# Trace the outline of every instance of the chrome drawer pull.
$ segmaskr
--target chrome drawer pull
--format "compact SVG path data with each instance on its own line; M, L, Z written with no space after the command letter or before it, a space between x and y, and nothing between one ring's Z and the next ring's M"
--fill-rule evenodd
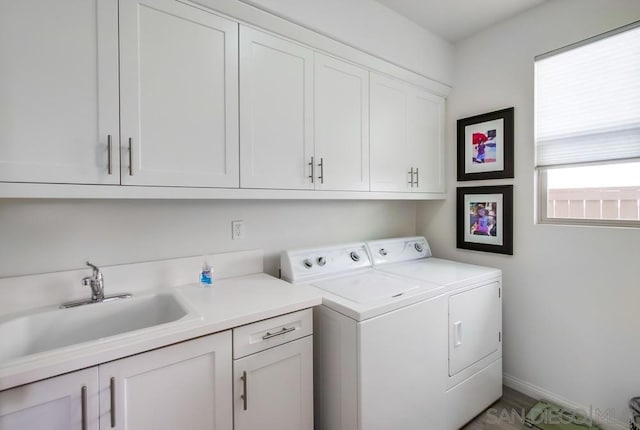
M410 181L407 183L410 184L413 189L414 185L414 170L412 166L411 169L408 173L410 176Z
M278 336L288 333L295 330L296 329L295 327L285 328L283 327L280 331L273 333L267 332L261 339L265 340Z
M320 168L320 176L317 178L320 179L320 184L324 184L324 161L322 157L320 158L320 162L318 165Z
M108 134L107 139L107 144L108 160L108 164L107 168L108 172L108 175L112 175L112 136Z
M314 182L314 177L315 169L314 158L313 155L311 158L311 162L307 164L310 166L310 176L307 177L311 180L312 185Z
M111 428L115 428L116 424L116 400L115 395L116 397L115 377L111 377L110 380L110 404L111 402L110 420Z
M81 426L82 430L87 430L87 388L86 386L82 386L81 391Z
M128 140L128 146L129 166L129 176L133 176L133 163L132 144L132 139L131 136Z
M240 396L243 401L243 410L247 410L248 406L247 405L248 401L247 396L247 372L243 370L243 374L240 379L242 380L243 386L243 394Z

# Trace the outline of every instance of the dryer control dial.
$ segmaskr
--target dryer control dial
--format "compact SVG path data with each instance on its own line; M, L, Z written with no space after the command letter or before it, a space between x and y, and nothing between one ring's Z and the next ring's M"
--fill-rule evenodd
M304 267L308 269L312 268L313 264L313 262L309 259L305 259L303 262Z
M350 258L355 262L361 261L360 260L360 256L356 251L352 251L350 254Z
M381 256L386 256L388 255L388 251L384 248L380 248L379 251L378 251Z
M423 245L417 242L416 242L414 246L416 251L420 253L423 252L424 248Z
M318 257L316 261L319 266L324 266L326 263L326 258L324 257Z

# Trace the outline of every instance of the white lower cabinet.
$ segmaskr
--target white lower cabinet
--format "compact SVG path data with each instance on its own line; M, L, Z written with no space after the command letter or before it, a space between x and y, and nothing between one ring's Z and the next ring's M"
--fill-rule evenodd
M276 429L281 430L313 430L313 318L311 309L306 309L233 329L234 357L234 430Z
M307 337L242 358L234 361L235 417L235 430L275 429L282 430L311 430L313 426L313 383L312 364L313 344L312 335Z
M232 430L231 379L231 333L227 331L118 360L99 366L100 384L100 429L140 430L173 430L183 428L191 430Z
M233 430L275 429L280 430L313 430L312 310L306 309L109 362L96 366L6 390L0 392L0 430L46 429L51 430Z
M44 429L51 430L98 430L98 367L93 367L0 392L0 430L11 430Z
M184 428L191 430L231 430L233 426L231 390L232 384L232 353L231 332L227 331L151 351L82 370L0 392L0 430L46 429L51 430L96 430L100 429L143 430L172 430Z

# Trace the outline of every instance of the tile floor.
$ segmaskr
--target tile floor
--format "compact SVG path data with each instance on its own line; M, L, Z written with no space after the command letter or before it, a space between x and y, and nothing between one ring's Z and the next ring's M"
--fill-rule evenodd
M515 430L530 429L523 424L524 418L529 409L536 403L536 400L510 388L504 386L503 391L503 397L491 406L485 411L465 426L462 430L485 430L489 429L502 430Z

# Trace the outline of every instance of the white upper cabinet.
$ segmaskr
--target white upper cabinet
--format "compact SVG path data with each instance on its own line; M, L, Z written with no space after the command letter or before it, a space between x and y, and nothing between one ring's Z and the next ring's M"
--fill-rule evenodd
M410 191L409 178L407 173L409 169L407 131L407 97L405 85L400 82L371 73L370 150L371 162L371 191Z
M119 184L118 144L119 134L118 101L118 33L117 0L74 0L30 1L3 1L0 6L0 113L0 181L93 184Z
M120 0L121 137L122 183L126 185L153 185L207 187L239 187L238 129L238 24L195 7L171 0Z
M313 50L244 26L240 26L240 130L241 188L313 189L312 177L313 133Z
M444 192L444 137L443 133L444 119L444 99L412 85L395 79L371 73L371 127L371 191L408 192Z
M201 5L175 0L28 0L0 2L0 197L114 197L138 195L149 198L178 196L200 198L364 198L389 199L438 198L444 197L444 98L433 94L447 94L447 87L419 76L332 41L273 17L261 23L265 31L222 17L233 16L252 24L256 18L214 0L194 0ZM125 185L120 187L87 187L74 184ZM38 184L69 184L54 187Z
M369 71L337 59L316 53L315 58L315 106L314 115L315 145L315 177L316 189L344 191L369 191Z
M411 90L411 96L408 100L409 107L408 111L407 138L410 166L414 168L414 187L411 191L422 192L441 193L445 192L444 175L444 112L445 104L444 99L428 92L417 88Z

